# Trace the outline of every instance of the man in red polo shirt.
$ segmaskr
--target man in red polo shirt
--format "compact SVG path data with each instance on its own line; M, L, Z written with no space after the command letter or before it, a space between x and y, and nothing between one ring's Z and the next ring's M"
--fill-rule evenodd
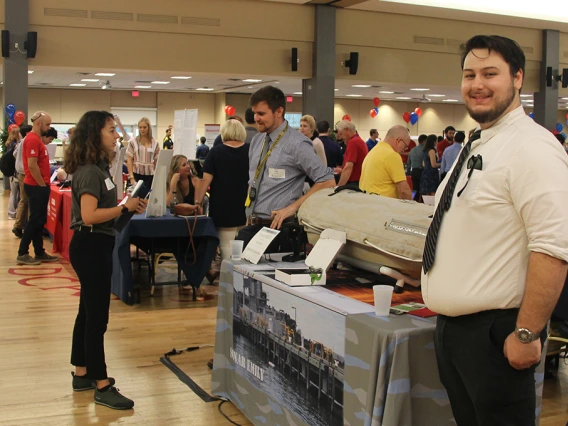
M28 133L23 143L22 156L25 175L24 182L24 190L28 197L30 216L24 229L18 252L17 263L27 265L38 265L44 262L53 262L58 261L58 257L47 254L43 247L43 229L47 219L47 209L50 193L50 170L49 157L46 147L41 139L50 128L52 119L46 112L38 111L32 117L32 131ZM29 246L31 242L34 246L35 258L30 257Z
M445 139L438 143L436 147L438 153L438 157L439 161L441 161L444 150L448 147L453 144L454 141L455 129L453 126L447 126L445 130L444 131Z
M349 121L343 120L338 123L337 130L341 137L345 142L347 146L344 156L344 160L341 172L341 176L338 185L339 187L348 183L359 184L363 162L368 152L368 149L366 144L357 133L355 125Z

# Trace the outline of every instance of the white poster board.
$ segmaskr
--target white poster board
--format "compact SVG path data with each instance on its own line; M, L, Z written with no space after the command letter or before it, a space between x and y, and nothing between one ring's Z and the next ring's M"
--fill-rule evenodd
M166 186L167 178L171 162L174 154L174 150L160 150L156 166L147 208L146 211L146 217L160 217L166 215L167 211L166 197L167 195Z
M45 146L48 152L49 158L51 161L55 160L55 155L57 147L58 146L54 143L51 143Z
M174 110L174 125L175 141L173 151L173 155L183 155L190 159L195 159L197 130L198 109L186 109L184 110Z
M125 160L126 152L126 148L119 148L115 158L112 163L110 172L114 182L117 188L117 199L122 200L124 196L123 172L123 168L122 166Z
M220 129L221 125L219 124L205 124L205 133L204 135L206 139L206 143L211 149L213 146L213 144L216 138L220 133Z

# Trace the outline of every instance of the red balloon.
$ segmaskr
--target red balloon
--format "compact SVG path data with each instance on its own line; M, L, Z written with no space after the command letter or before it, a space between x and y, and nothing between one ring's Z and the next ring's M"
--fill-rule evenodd
M25 114L23 111L19 110L14 113L14 122L19 126L23 124L25 120Z
M17 129L20 127L16 124L10 124L8 127L8 133L12 131L13 129Z
M342 120L351 121L351 119L350 115L346 114L342 117Z
M405 112L402 117L403 117L403 120L407 123L411 122L410 121L410 114L409 112Z
M417 107L414 111L418 117L420 117L422 113L422 112L421 108Z
M232 106L227 106L227 110L226 111L227 115L232 116L235 114L236 110L236 108Z
M372 118L375 118L377 115L377 113L375 109L371 109L369 113Z
M566 119L568 120L568 112L566 115Z
M373 100L374 105L377 107L378 107L380 103L380 99L377 97L376 96Z
M224 107L224 110L227 115L228 113L228 108L231 106L227 105Z

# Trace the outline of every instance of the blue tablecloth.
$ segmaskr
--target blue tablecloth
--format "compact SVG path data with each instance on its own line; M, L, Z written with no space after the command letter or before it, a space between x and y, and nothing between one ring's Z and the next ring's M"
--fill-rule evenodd
M193 249L188 249L189 236L187 224L184 218L172 216L168 213L165 217L147 218L142 215L135 215L125 228L117 235L113 256L112 293L128 304L133 304L135 300L133 289L131 262L130 244L135 244L147 252L149 248L153 246L155 252L170 252L174 254L189 283L195 286L199 286L210 267L211 263L214 258L219 241L212 219L208 217L199 217L193 234L197 260L193 265ZM190 226L194 219L189 217Z

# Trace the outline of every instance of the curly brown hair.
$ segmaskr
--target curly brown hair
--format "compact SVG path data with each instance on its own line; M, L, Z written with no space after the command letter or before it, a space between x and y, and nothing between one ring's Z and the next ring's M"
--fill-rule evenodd
M102 148L101 141L101 131L106 125L109 119L114 121L113 115L106 111L87 111L80 119L75 128L64 157L64 167L66 172L70 174L74 173L79 166L87 164L97 164L101 161L105 161L110 164L109 154Z

